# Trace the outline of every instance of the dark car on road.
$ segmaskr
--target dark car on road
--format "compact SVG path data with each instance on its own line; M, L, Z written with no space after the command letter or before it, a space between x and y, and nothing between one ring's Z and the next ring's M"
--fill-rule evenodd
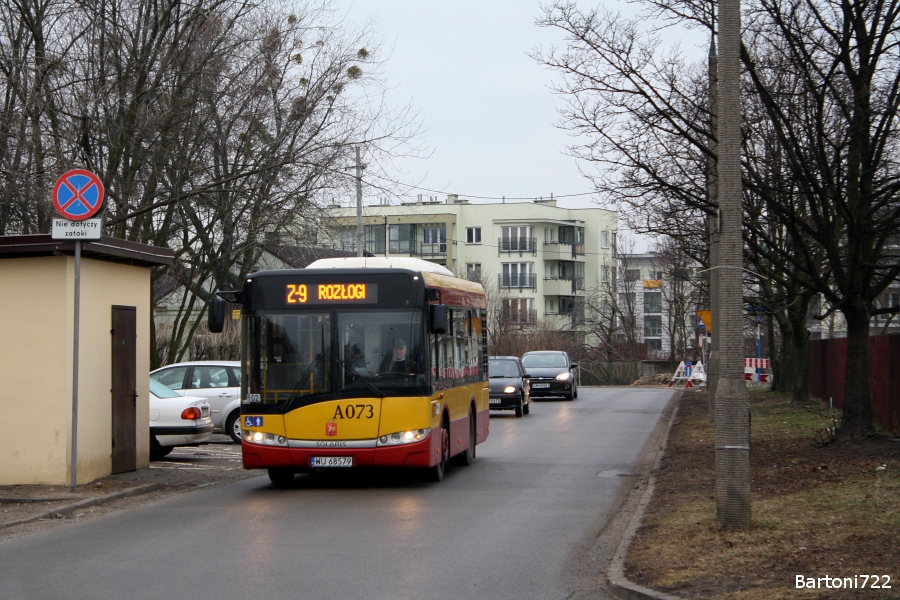
M489 409L494 410L514 410L516 417L521 417L530 412L530 398L528 380L528 376L519 358L514 356L491 356L489 360L488 368L490 393L489 398Z
M541 397L561 397L571 400L577 398L576 370L578 365L571 361L567 353L563 351L533 351L524 353L521 362L529 374L530 386L530 394L532 398Z

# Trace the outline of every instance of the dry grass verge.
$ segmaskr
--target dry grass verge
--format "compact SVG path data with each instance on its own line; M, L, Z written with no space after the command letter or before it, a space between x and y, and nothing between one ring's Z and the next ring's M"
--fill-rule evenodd
M835 413L815 400L803 405L790 402L789 396L754 390L751 394L752 426L751 430L752 526L746 531L723 531L717 526L714 497L714 425L708 421L708 396L705 391L686 391L679 401L679 410L657 478L655 494L627 556L626 575L636 583L685 597L741 599L806 598L900 598L900 442L886 437L814 447L815 431L828 427ZM841 590L834 581L819 580L820 589L796 589L796 576L807 578L841 577ZM871 589L872 578L863 591L864 575L888 575L892 589ZM842 589L849 583L858 589Z

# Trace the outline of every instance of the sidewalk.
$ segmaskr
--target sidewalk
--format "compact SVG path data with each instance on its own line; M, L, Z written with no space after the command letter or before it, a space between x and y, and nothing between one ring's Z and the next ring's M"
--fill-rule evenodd
M111 504L124 499L153 494L153 498L257 476L258 472L244 470L241 465L240 448L224 435L215 435L210 443L194 448L177 448L163 460L152 461L149 468L113 475L81 485L77 485L74 492L66 485L28 485L0 486L0 532L40 521L86 516L95 507Z

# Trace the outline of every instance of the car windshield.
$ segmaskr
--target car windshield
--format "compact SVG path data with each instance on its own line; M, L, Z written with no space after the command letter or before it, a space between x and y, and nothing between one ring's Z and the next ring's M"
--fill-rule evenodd
M500 359L491 359L489 362L489 377L494 378L507 377L511 378L519 376L516 361Z
M179 397L180 395L161 383L152 379L149 382L149 391L159 398L170 398Z
M522 357L522 364L527 368L568 368L568 364L564 355L560 354L527 354Z

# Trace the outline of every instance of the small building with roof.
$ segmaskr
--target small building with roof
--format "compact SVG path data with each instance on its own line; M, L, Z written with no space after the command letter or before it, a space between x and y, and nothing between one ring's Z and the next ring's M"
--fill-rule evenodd
M174 251L109 237L81 242L77 411L73 418L75 307L75 241L54 240L49 234L0 236L0 289L3 293L0 327L4 342L0 347L0 409L8 426L0 438L0 485L33 484L63 485L82 484L112 474L149 466L149 364L151 304L151 268L174 263ZM73 447L77 459L72 473Z

